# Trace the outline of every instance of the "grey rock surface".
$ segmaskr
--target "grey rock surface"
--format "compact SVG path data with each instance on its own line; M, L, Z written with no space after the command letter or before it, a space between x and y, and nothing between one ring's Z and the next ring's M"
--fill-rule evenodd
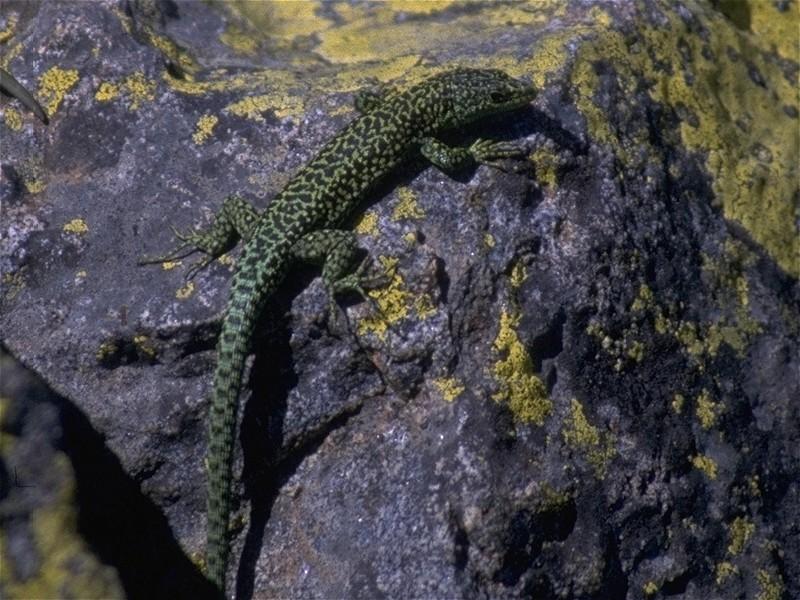
M517 21L542 9L535 4L450 4L438 11L394 13L385 35L416 21L420 28L478 16L486 26L442 41L440 50L411 50L415 68L472 63L477 57L524 56L553 30L571 42L529 111L454 135L522 140L532 152L530 161L509 161L505 172L483 166L456 181L417 162L396 175L352 221L377 266L395 264L397 274L371 304L347 299L334 320L315 269L299 267L264 314L245 388L236 469L239 506L230 585L239 598L716 598L773 600L800 597L799 498L800 290L797 279L745 227L726 217L703 155L680 142L681 111L654 99L646 87L650 73L636 73L634 90L621 86L613 60L592 62L592 101L615 141L601 140L581 101L578 50L601 2L570 6L539 27ZM233 266L217 262L187 284L185 263L168 269L136 266L139 258L166 252L173 244L169 224L183 230L206 225L227 194L240 193L263 207L296 170L352 117L350 81L371 82L372 67L330 60L331 34L355 24L339 3L321 5L314 14L331 22L330 30L299 36L288 46L276 32L223 44L242 14L207 2L9 2L2 16L14 15L18 52L4 67L56 104L47 129L26 114L18 128L8 115L2 127L3 287L0 314L3 344L51 386L98 440L79 460L117 457L114 484L142 504L139 525L160 524L155 544L166 549L158 561L135 563L141 540L112 558L128 597L196 597L205 593L188 558L202 557L205 532L205 423L218 327ZM609 19L646 55L664 59L644 31L668 23L685 23L685 38L705 40L731 25L705 5L647 3L609 8ZM124 579L132 564L146 571L157 564L163 569L144 589ZM108 511L125 518L125 507L110 503Z

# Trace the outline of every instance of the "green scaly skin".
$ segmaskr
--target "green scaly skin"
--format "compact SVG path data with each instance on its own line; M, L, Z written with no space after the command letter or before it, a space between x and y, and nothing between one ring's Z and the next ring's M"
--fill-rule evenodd
M6 93L16 98L25 106L29 109L47 126L49 120L46 113L38 102L9 72L4 69L0 68L0 89Z
M403 92L391 91L362 93L356 100L356 108L363 113L323 147L260 214L239 197L228 197L209 230L183 235L175 231L182 243L171 255L142 262L152 262L182 258L199 249L208 256L193 267L192 274L235 245L240 237L246 241L233 282L219 340L209 422L208 471L208 526L207 549L208 576L224 593L229 551L228 523L231 506L232 466L238 403L244 367L257 317L296 259L323 263L322 276L331 298L337 293L348 290L362 291L364 263L352 270L357 247L354 233L335 228L350 214L375 185L416 152L444 171L451 172L478 163L497 165L497 160L522 154L522 148L510 143L478 140L468 148L450 148L434 137L442 131L462 126L483 117L524 107L536 96L532 87L496 70L456 69L433 77Z

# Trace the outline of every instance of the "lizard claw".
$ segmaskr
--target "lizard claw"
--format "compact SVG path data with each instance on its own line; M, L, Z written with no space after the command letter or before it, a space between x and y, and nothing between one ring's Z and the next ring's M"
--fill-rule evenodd
M188 281L192 280L198 273L206 267L212 262L213 262L214 258L210 256L206 256L206 257L194 262L187 271L185 275L185 280Z
M164 255L157 257L144 257L137 262L138 265L156 264L165 262L181 260L201 250L196 246L195 232L181 233L174 225L169 225L175 238L181 242L174 250Z

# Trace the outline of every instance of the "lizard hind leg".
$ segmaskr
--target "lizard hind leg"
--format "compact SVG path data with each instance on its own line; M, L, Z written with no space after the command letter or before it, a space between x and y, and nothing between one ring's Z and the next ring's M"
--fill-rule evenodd
M328 294L330 315L338 313L335 296L351 292L355 293L375 307L375 301L367 294L366 290L381 285L382 279L371 277L366 274L370 261L368 255L354 268L359 251L356 235L352 231L328 229L308 233L296 243L293 250L295 257L307 262L322 264L322 278Z
M183 233L171 226L175 238L180 242L177 247L163 256L141 259L138 264L153 264L179 260L198 252L205 254L201 259L192 264L186 274L187 279L193 278L197 273L223 254L235 247L240 239L249 240L259 217L258 212L243 198L236 196L230 196L225 199L222 207L216 214L210 228Z

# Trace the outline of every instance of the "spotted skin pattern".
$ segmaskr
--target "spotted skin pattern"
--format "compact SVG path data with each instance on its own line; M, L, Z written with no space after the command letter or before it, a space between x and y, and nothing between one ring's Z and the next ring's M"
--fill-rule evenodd
M232 465L239 392L242 384L243 370L256 319L268 299L286 275L295 259L323 263L322 277L330 296L348 290L362 291L364 263L352 271L357 247L354 233L336 228L381 180L417 152L447 173L475 163L495 164L498 159L521 155L521 148L511 143L478 140L468 148L451 148L435 138L440 132L467 124L482 117L524 107L536 96L532 87L497 70L455 69L428 79L404 92L388 90L359 94L355 105L362 114L333 139L294 177L261 214L237 196L227 198L209 229L185 235L175 232L182 244L171 254L145 263L180 258L200 249L207 257L193 268L193 272L232 247L242 238L246 242L237 266L218 344L218 360L214 378L209 421L208 469L208 518L207 557L209 579L224 593L229 551L228 523L231 505Z

